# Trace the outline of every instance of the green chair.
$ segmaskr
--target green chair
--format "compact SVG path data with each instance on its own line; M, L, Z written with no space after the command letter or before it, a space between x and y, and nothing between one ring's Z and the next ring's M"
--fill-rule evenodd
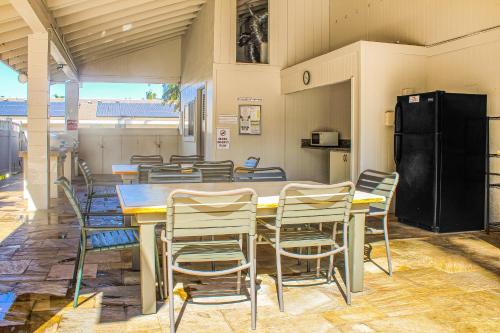
M203 182L213 183L218 182L232 182L233 178L234 164L231 160L226 160L224 161L210 161L198 162L193 165L198 169L201 170L203 177Z
M255 242L257 193L252 189L244 188L235 190L219 192L206 192L182 190L175 190L168 196L167 205L166 230L162 231L164 280L168 282L169 308L170 322L170 332L175 333L175 319L173 290L174 286L173 271L185 274L211 277L237 273L237 293L241 291L241 271L250 269L251 326L254 330L256 326ZM230 268L219 270L197 270L180 265L184 263L214 262L233 261L237 264ZM188 241L185 237L197 238L201 236L225 236L218 240L198 241L194 240ZM246 257L243 250L243 235L248 236L248 254ZM226 237L239 235L234 238Z
M258 221L270 230L261 235L275 248L276 254L278 298L280 311L284 311L281 255L297 259L318 260L329 256L329 266L326 281L331 282L333 268L334 254L344 252L345 285L347 304L351 303L349 276L347 237L350 210L355 186L350 182L340 183L341 184L327 185L288 184L281 191L275 224L265 221ZM310 249L312 247L317 247L317 253L313 254L309 251L305 254L291 252L287 249L306 248ZM338 223L343 224L343 242L340 246L336 241L337 227ZM332 227L332 233L323 232L323 225ZM325 252L321 252L322 247L330 248Z
M172 167L156 166L152 167L149 173L148 183L153 184L185 183L201 183L203 180L202 174L200 170L196 168L188 168Z
M181 167L177 164L141 164L138 166L139 178L138 176L139 183L143 184L147 184L149 181L149 176L151 169L156 168L174 169L178 169Z
M78 166L83 176L86 186L86 193L85 212L89 213L92 208L92 202L94 199L105 198L116 198L117 196L116 192L110 193L99 193L96 191L96 187L107 187L119 184L115 182L106 182L96 181L94 176L85 160L79 158L78 162ZM119 213L115 209L114 212Z
M369 227L365 228L368 234L384 234L386 253L388 264L388 274L392 277L392 260L390 252L388 229L388 213L393 196L399 180L399 174L396 172L389 173L373 170L365 170L360 176L356 185L356 189L366 192L383 196L387 199L382 203L376 203L370 204L367 217L373 217L381 220L382 224L382 230Z
M163 157L160 155L132 155L130 159L130 164L152 164L150 165L159 164L163 164Z
M287 179L285 171L279 167L255 168L237 167L234 171L234 182L252 182L275 181L286 181Z
M193 164L197 162L201 162L204 161L204 156L200 155L171 155L170 159L170 163L175 164Z
M109 216L107 214L101 213L96 213L82 212L80 206L79 202L73 187L71 186L66 178L60 177L56 182L64 191L77 217L81 230L81 235L77 254L75 262L75 268L72 282L75 288L73 307L77 307L79 294L83 273L84 262L86 254L90 252L101 252L111 250L120 250L137 247L139 246L139 233L136 227L125 226L124 222L122 226L107 226L103 225L95 226L89 226L89 217ZM156 254L156 268L160 296L163 300L163 290L161 287L161 277L158 257Z

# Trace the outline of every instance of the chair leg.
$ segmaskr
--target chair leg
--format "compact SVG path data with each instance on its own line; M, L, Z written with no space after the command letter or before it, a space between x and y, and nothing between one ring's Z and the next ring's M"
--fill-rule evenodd
M252 330L256 330L256 282L255 284L256 276L255 253L255 236L250 236L250 241L249 239L250 245L250 263L251 261L250 270L250 277L251 309L251 326Z
M240 294L241 292L241 280L242 274L240 269L237 273L237 279L236 290L237 294ZM241 264L241 262L238 262L238 264Z
M280 311L283 312L284 310L283 296L282 277L281 258L280 259L281 254L280 253L279 247L280 246L276 245L276 254L277 274L278 295L278 300Z
M310 273L311 271L311 263L310 259L307 259L306 261L307 273ZM308 247L307 250L307 254L310 255L311 255L311 247Z
M388 226L387 215L385 215L383 219L383 227L385 243L387 260L388 264L388 268L389 276L392 276L392 260L391 256L389 243Z
M81 251L82 241L80 237L79 247L78 245L77 253L75 259L74 271L72 280L71 282L71 286L74 287L76 283L77 276L79 264L79 262Z
M335 255L331 255L330 257L329 255L329 265L327 275L327 282L330 283L332 279L333 272L334 256ZM334 248L332 245L331 248L332 252L334 249Z
M347 224L345 224L344 227L343 237L344 255L344 260L345 278L346 294L347 304L351 306L351 290L350 281L349 260L349 253L347 239Z
M85 246L82 244L79 261L78 265L77 280L75 288L74 297L73 307L76 308L78 305L78 301L80 288L83 275L83 271L85 256Z
M160 264L156 243L155 245L155 249L154 253L155 257L155 269L156 277L158 281L158 287L161 301L162 300L166 299L165 298L163 291L163 282L164 284L162 277Z
M320 276L321 263L321 259L319 258L317 258L316 265L316 277L319 278ZM318 246L317 250L317 254L320 254L321 252L321 246Z
M167 264L168 275L167 279L168 283L169 307L170 329L170 333L175 333L175 312L174 305L173 280L173 273L172 264L170 256L168 257ZM171 253L171 243L168 243L167 247L168 249L168 253Z
M168 293L167 276L167 263L166 246L165 242L162 241L162 263L163 279L164 297L168 297Z

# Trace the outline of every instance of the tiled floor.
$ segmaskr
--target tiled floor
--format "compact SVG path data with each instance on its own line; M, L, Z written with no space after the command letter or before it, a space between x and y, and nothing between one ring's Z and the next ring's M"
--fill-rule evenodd
M479 233L436 235L391 221L391 242L395 273L391 278L376 266L386 267L385 253L381 236L369 237L366 248L365 291L353 295L352 306L347 306L338 285L343 287L342 276L336 273L338 283L325 284L323 279L313 279L305 273L305 263L298 265L297 260L284 260L284 271L288 276L284 294L285 312L279 313L273 276L275 269L273 249L266 245L258 247L258 332L500 332L500 235ZM70 208L64 199L53 200L53 207L48 214L31 216L26 213L19 179L15 178L0 184L0 332L164 332L169 330L168 305L158 301L158 314L144 316L140 314L139 274L131 270L131 251L102 253L88 255L80 305L76 310L71 307L72 290L68 286L72 274L79 230ZM250 332L250 307L245 291L240 295L235 294L236 279L232 276L210 279L177 276L176 285L176 311L178 318L178 332ZM110 206L117 204L112 201L103 201L99 205Z

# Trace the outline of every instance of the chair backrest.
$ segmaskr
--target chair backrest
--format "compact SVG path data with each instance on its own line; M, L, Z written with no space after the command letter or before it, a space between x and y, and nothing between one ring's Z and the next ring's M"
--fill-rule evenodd
M76 215L79 223L82 228L85 227L84 218L81 209L80 203L77 196L74 188L65 177L59 177L55 182L56 184L62 188Z
M379 195L383 196L387 199L382 203L374 203L370 204L370 207L380 210L386 213L389 209L393 195L399 180L399 174L396 172L389 173L373 170L368 169L368 170L363 171L359 177L356 185L356 189L361 191Z
M203 177L203 182L231 182L233 178L234 163L229 160L224 161L213 161L197 162L193 166L201 170Z
M160 155L132 155L130 159L130 164L148 164L152 165L157 164L163 164L163 157Z
M260 161L260 157L256 157L250 156L245 161L243 165L243 167L248 168L257 168L258 165Z
M247 188L220 192L207 192L183 190L174 190L169 196L167 202L167 218L166 223L167 239L171 240L175 237L179 237L246 234L255 235L256 225L256 216L257 194L253 189Z
M354 185L350 182L344 182L344 183L328 185L318 185L300 184L292 183L285 186L281 191L276 221L276 226L304 224L331 223L348 223L351 205L355 190Z
M287 179L285 171L279 167L257 168L253 168L237 167L234 172L234 182L252 182L275 181L286 181Z
M140 164L138 167L138 177L139 183L140 183L144 184L149 182L149 175L152 168L160 168L158 167L165 168L177 169L181 167L177 164Z
M87 189L88 195L92 190L93 180L93 176L89 166L88 165L83 159L78 159L78 166L82 174L87 187Z
M171 155L170 158L170 163L185 164L195 164L193 163L204 161L204 156L200 155Z
M174 167L158 166L151 168L148 179L148 183L152 184L171 183L201 183L203 178L200 170L196 168L180 168L175 164L178 167Z

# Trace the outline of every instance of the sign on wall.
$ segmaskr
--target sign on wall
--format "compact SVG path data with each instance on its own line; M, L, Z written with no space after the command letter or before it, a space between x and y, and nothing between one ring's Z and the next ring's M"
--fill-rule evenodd
M228 128L217 128L216 131L216 146L218 150L226 150L230 148L230 129Z
M252 135L261 135L261 105L239 105L239 134Z

